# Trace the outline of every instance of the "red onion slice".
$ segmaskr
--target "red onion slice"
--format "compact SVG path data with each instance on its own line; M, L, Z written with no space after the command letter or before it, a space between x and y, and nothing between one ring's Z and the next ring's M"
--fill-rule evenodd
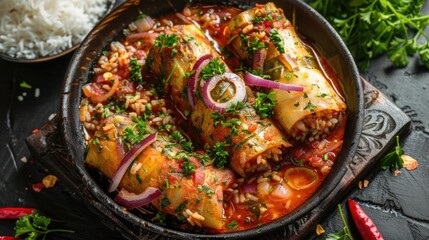
M246 97L245 85L242 79L236 74L227 72L220 75L216 75L208 79L204 84L202 92L203 98L207 106L212 109L216 110L223 114L226 108L235 103L244 101ZM226 80L232 83L235 87L235 93L234 97L226 102L219 103L214 100L211 95L211 92L217 85L221 80Z
M301 86L276 82L269 80L264 79L258 76L254 75L250 73L246 73L244 77L244 79L245 83L251 86L257 86L267 88L271 88L278 89L288 91L294 91L301 92L305 89Z
M131 193L123 189L121 189L121 190L115 198L114 201L128 209L131 209L143 206L148 204L157 198L162 195L162 193L159 189L152 187L148 187L145 191L139 194L137 194Z
M210 53L199 58L195 64L194 63L193 70L194 72L190 77L188 81L188 99L192 109L195 107L195 103L194 96L196 89L197 85L197 81L201 72L207 65L213 57Z
M152 133L147 137L139 143L137 144L133 147L131 149L125 156L121 161L121 162L112 179L112 181L109 187L108 192L112 192L116 190L125 173L131 164L134 159L147 147L155 141L157 137L157 133Z

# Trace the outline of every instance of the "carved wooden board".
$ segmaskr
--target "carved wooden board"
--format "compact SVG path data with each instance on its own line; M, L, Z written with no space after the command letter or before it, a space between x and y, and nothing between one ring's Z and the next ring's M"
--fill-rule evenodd
M347 161L347 171L340 183L321 204L296 222L264 236L259 236L258 239L302 239L314 233L316 225L321 222L324 217L335 208L337 203L341 202L357 184L377 163L380 157L384 155L393 145L395 136L408 133L411 123L410 118L373 86L366 81L362 79L364 85L365 115L362 135L355 156ZM89 190L84 187L78 174L73 170L72 163L65 151L61 136L58 131L60 120L56 117L45 125L36 133L27 138L27 143L34 157L38 158L42 164L65 182L70 191L78 193L75 197L80 201L85 201L89 209L99 215L99 220L112 230L120 231L123 236L130 239L162 239L166 238L136 227L118 217L102 204L93 198Z

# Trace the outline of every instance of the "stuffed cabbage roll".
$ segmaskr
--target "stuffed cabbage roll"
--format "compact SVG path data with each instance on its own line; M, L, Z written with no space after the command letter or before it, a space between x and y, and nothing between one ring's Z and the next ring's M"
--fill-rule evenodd
M270 119L260 117L247 101L247 92L242 78L231 71L220 56L212 47L209 41L198 27L191 25L176 25L168 29L156 39L148 55L148 61L149 67L159 79L159 83L162 87L171 97L176 106L190 122L203 143L209 146L210 152L215 156L216 166L222 168L225 161L229 160L232 168L242 176L255 171L270 168L269 160L279 161L279 156L285 148L291 146L285 139L283 135ZM219 155L228 155L223 161ZM222 149L229 153L223 153Z
M231 19L228 25L230 34L229 45L236 55L242 59L246 60L253 69L269 76L271 80L289 84L299 85L305 88L303 92L293 92L278 90L273 90L277 103L274 110L274 117L283 128L297 141L311 141L322 139L331 133L345 118L346 105L341 97L319 65L314 50L300 40L292 24L284 15L282 9L278 9L272 2L264 5L258 5L254 8L243 12Z
M162 190L162 195L151 203L160 211L178 217L185 217L190 222L202 227L206 227L219 230L224 226L223 217L223 191L229 187L234 178L233 172L225 169L218 169L211 166L204 166L194 157L180 157L184 150L179 144L175 144L169 135L160 133L154 143L145 149L135 160L120 182L119 188L138 194L142 192L149 187L154 187ZM86 159L87 164L99 170L109 178L113 177L124 155L128 151L127 146L123 141L125 130L132 128L135 124L132 119L119 113L107 118L104 125L110 127L98 129L89 145L89 149ZM195 169L190 175L184 172L183 161L190 161Z

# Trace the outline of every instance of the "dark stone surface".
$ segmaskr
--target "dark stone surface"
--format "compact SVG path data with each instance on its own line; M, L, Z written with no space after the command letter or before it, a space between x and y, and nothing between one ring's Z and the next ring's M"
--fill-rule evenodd
M56 235L55 239L122 239L120 234L113 225L108 227L101 223L98 216L86 208L80 198L80 191L70 191L61 179L55 187L37 193L32 190L31 184L40 182L48 172L39 162L32 157L25 143L25 138L30 135L33 129L40 128L48 119L51 114L58 111L60 91L64 73L72 55L68 55L59 59L45 63L29 64L17 64L0 60L0 96L1 100L0 119L0 184L0 206L20 206L35 207L55 220L52 225L77 230L76 234ZM349 195L360 203L376 224L386 239L429 239L429 92L429 72L418 65L417 59L413 59L408 67L396 70L385 57L380 57L372 62L368 71L365 75L369 81L400 107L412 119L412 132L401 140L404 151L418 160L420 165L418 169L411 172L405 170L396 177L388 171L381 171L376 164L364 178L371 181L366 189L352 191ZM342 228L338 213L335 208L325 220L320 222L327 232L335 232ZM14 222L0 220L0 235L12 235ZM19 82L27 81L34 88L30 89L19 88ZM352 221L348 221L354 236L359 236ZM39 98L34 97L35 88L39 88L41 94ZM347 218L348 212L343 201L339 199ZM424 12L429 14L429 4L425 4ZM29 160L26 164L21 161L24 156ZM22 96L24 101L19 101L18 96Z

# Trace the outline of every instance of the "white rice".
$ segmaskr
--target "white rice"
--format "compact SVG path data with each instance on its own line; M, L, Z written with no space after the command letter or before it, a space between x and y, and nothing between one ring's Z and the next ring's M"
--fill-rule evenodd
M47 56L56 54L70 48L81 41L92 28L100 18L107 10L107 0L2 0L0 10L0 52L5 53L14 58L21 58L32 59L43 56Z

